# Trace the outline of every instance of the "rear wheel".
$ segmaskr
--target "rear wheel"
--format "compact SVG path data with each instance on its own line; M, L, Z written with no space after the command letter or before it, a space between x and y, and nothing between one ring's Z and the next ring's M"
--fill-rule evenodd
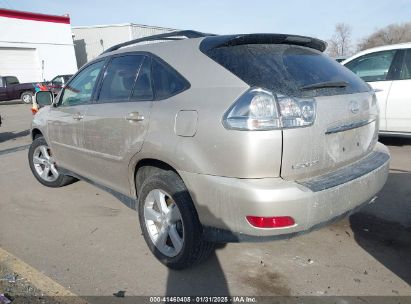
M21 99L22 103L27 104L31 104L33 100L33 93L29 91L27 92L23 92L21 95Z
M184 184L178 175L172 171L165 171L148 177L144 182L139 193L138 203L140 223L143 234L148 246L152 252L162 263L171 268L176 269L183 269L199 263L207 258L214 248L214 244L204 240L202 234L202 227L200 223L194 206L190 196Z
M32 143L29 149L29 153L28 155L30 168L33 174L38 181L44 185L50 187L60 187L66 185L75 181L76 179L72 177L64 175L60 172L53 157L53 155L44 137L38 136Z

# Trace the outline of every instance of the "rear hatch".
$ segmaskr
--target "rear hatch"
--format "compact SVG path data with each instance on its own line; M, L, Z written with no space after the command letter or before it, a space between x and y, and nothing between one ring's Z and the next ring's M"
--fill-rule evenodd
M281 176L286 179L297 180L319 175L332 171L357 160L371 152L378 140L378 122L371 94L367 93L330 96L320 96L315 98L317 106L316 120L312 126L305 128L283 129L283 150Z
M315 39L310 42L309 38L284 38L280 41L274 39L267 35L245 35L243 39L237 37L233 40L218 44L205 43L213 46L207 48L203 46L202 51L252 87L262 88L270 91L277 96L286 96L293 98L314 100L315 108L315 119L312 125L301 127L283 127L283 146L281 176L285 179L298 180L315 176L338 169L367 155L374 147L378 138L378 110L374 93L368 85L346 68L322 53L324 47ZM211 40L218 38L205 38Z

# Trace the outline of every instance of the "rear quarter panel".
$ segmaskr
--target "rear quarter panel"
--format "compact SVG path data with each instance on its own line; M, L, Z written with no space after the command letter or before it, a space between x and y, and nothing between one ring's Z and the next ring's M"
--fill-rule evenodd
M149 129L142 150L134 157L130 166L131 171L139 160L146 158L152 158L161 160L171 165L177 170L203 174L243 178L278 177L280 172L282 144L282 134L280 130L255 132L226 130L222 124L222 118L226 110L249 88L247 84L205 55L199 49L200 39L189 39L178 43L168 42L166 48L160 44L139 47L139 50L150 52L160 57L174 68L189 81L191 85L190 89L168 99L154 102L151 115ZM176 115L182 110L189 110L198 112L197 127L194 136L177 136L175 130Z

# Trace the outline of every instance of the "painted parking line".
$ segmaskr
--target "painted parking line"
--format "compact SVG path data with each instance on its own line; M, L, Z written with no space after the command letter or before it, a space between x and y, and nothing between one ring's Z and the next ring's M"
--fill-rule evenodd
M26 279L34 286L39 290L43 292L45 296L58 297L59 301L62 302L80 304L84 304L89 303L78 296L65 288L47 276L5 250L0 247L0 264L7 268L12 272L14 272L18 274L22 277Z
M28 149L29 149L30 145L22 145L24 146L20 146L16 147L3 150L0 150L0 155L3 155L16 152L21 151Z

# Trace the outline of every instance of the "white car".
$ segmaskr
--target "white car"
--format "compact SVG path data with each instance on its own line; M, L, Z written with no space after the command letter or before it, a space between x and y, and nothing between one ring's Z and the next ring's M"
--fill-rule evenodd
M378 102L380 110L380 135L411 137L411 43L399 44L379 47L366 50L359 53L343 61L342 64L371 85L376 92Z

